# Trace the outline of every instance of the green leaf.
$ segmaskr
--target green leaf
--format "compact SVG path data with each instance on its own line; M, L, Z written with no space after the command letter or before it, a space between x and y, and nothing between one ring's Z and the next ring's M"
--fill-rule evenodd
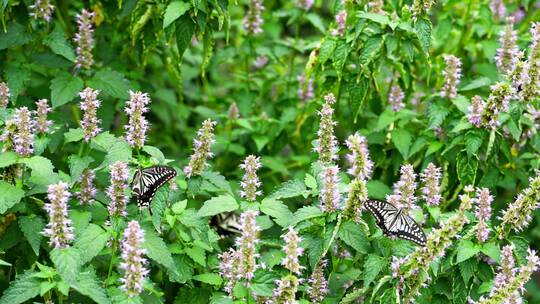
M387 185L382 182L378 180L369 180L366 186L368 190L369 197L377 199L382 200L386 198L386 195L390 194L392 191Z
M222 279L220 275L212 273L204 273L199 275L193 276L193 279L199 281L209 284L217 286L220 286L222 283Z
M379 36L370 36L365 43L362 48L360 53L359 60L360 64L365 65L369 64L384 44L384 39Z
M341 78L344 66L348 56L350 50L349 45L348 43L342 40L339 40L335 50L333 59L334 67L339 78Z
M414 24L415 31L420 42L422 47L422 49L426 55L427 56L429 56L429 52L432 30L432 24L430 20L426 18L421 18L416 21L415 26Z
M147 249L147 256L151 259L160 264L164 266L170 270L175 271L175 264L173 260L170 252L167 247L165 242L158 236L156 235L154 231L149 229L145 229L143 248Z
M480 248L470 241L466 240L461 240L458 245L457 250L457 254L456 263L460 263L474 256L480 252Z
M187 14L180 17L176 23L176 38L179 55L182 56L190 44L193 35L195 30L195 24Z
M221 192L225 191L231 194L233 193L231 187L229 183L224 176L216 172L209 171L205 171L200 175L203 179L203 183L200 188L207 191L216 192Z
M90 156L81 157L77 155L69 155L68 160L69 168L72 181L73 182L78 181L82 174L85 169L89 168L90 162L91 164L93 160Z
M307 13L309 14L305 15L306 19L318 30L322 33L326 33L326 29L323 21L318 14L312 13Z
M97 89L109 95L109 96L121 99L125 99L129 98L129 93L131 86L130 82L126 80L123 74L114 70L109 69L105 69L100 71L96 73L89 83L91 88Z
M104 288L102 286L103 284L96 275L94 269L90 268L78 274L77 282L71 286L78 292L88 297L98 304L106 304L111 303Z
M212 198L204 202L203 206L198 210L197 215L201 217L209 216L213 216L223 212L228 212L236 210L238 208L238 204L235 199L235 198L228 194L224 194L219 196Z
M362 228L358 225L350 221L342 223L339 230L338 235L340 239L360 253L368 253L370 245L366 235Z
M48 159L44 157L40 156L34 156L29 158L21 160L32 170L30 178L30 181L36 184L43 185L47 185L55 183L59 180L58 175L53 172L54 166L53 168L52 162Z
M489 242L484 244L483 244L481 248L481 252L483 253L494 260L498 262L500 262L501 258L501 252L500 248L498 244L494 242Z
M184 15L190 8L191 4L186 2L180 1L174 1L170 3L169 4L166 9L164 14L163 25L163 29L167 28L170 24L177 20L180 16Z
M354 116L355 122L357 118L364 108L364 104L369 92L370 87L369 82L366 78L362 77L358 83L356 82L348 86L349 98L349 106Z
M306 186L302 181L298 180L290 180L281 184L273 193L268 196L268 198L275 199L288 198L295 197L300 195L304 195L306 192Z
M54 264L57 270L60 275L68 284L72 284L76 283L82 264L81 253L78 248L71 247L66 248L56 248L51 251L50 257Z
M375 13L361 12L363 11L359 12L358 17L362 19L367 19L379 24L384 25L388 25L390 22L388 16L380 14Z
M104 160L100 166L102 168L107 167L112 164L118 161L129 162L132 157L132 153L131 148L126 141L122 139L118 139L108 150L107 154Z
M51 92L51 102L53 108L63 105L69 102L75 98L78 94L83 89L84 85L83 81L78 77L72 75L68 73L62 73L53 79L50 86Z
M407 131L403 129L397 128L399 129L395 129L392 133L392 141L402 156L405 160L409 157L408 156L409 149L411 145L412 138L411 134Z
M318 186L317 181L313 175L309 174L306 173L304 180L305 185L309 188L313 190L317 190L318 188Z
M63 31L61 26L56 25L54 29L44 40L44 44L48 46L52 51L54 53L63 57L72 62L75 62L76 57L73 49L71 45L68 41Z
M0 181L0 214L5 213L8 209L12 207L16 204L20 202L20 201L24 196L24 191L4 181Z
M365 262L364 267L364 286L366 287L370 285L375 279L380 272L388 265L388 261L383 257L378 256L373 254L369 254Z
M473 185L476 178L476 174L478 166L478 160L473 156L469 158L466 153L460 153L457 158L457 164L456 168L459 181L464 185Z
M312 237L311 235L307 235L302 238L301 246L308 250L309 265L313 268L318 264L322 256L324 249L324 242L322 238L316 237Z
M97 225L90 223L80 234L80 235L76 240L74 246L79 249L80 255L81 264L85 264L90 261L96 256L100 253L105 246L108 240L108 236L107 232Z
M194 247L188 247L184 248L185 253L194 261L204 267L206 267L206 256L205 251L201 248L196 246Z
M293 215L286 205L281 201L269 198L265 198L261 203L260 210L261 212L270 216L274 218L275 222L282 227L286 227L289 221Z
M16 101L18 96L26 87L27 83L30 79L31 72L26 65L20 65L10 64L5 70L4 74L10 89L11 99L12 101Z
M488 86L492 84L492 80L490 78L486 77L481 77L476 79L475 79L464 85L460 88L459 87L459 91L468 91L484 87Z
M5 152L0 152L0 168L4 168L10 166L18 162L19 157L17 153L11 151L7 151Z
M30 34L26 31L25 27L17 23L10 23L7 28L7 32L0 31L0 50L2 50L13 47L23 45L29 42L32 38Z
M84 137L84 132L81 128L77 128L75 129L71 128L66 132L64 134L64 143L77 142L83 139Z
M39 256L39 252L41 241L43 237L42 232L45 226L44 220L40 216L32 215L24 216L20 217L18 221L19 227L32 248L37 257Z
M35 276L36 272L32 271L27 271L21 275L18 275L15 280L11 282L8 288L4 291L2 296L0 299L0 304L16 304L23 303L39 295L40 291L40 283L39 279Z
M299 209L295 212L288 225L286 226L295 226L296 224L301 222L305 220L317 217L324 216L324 214L320 209L320 208L313 206L306 206Z
M324 64L328 59L332 57L337 44L335 39L334 39L330 37L324 40L321 45L320 50L319 60L320 64Z
M143 151L147 153L152 157L156 159L159 163L164 163L165 161L165 157L163 153L157 148L152 146L145 145L143 148Z
M475 272L477 271L478 265L478 261L475 259L468 259L459 264L459 267L461 275L465 284L468 284L469 280L473 277Z

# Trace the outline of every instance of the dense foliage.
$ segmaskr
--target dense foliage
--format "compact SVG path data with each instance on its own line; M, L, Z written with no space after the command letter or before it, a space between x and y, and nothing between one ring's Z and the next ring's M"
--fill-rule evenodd
M509 303L540 303L540 291L534 275L540 265L535 249L540 239L540 176L538 172L540 149L540 23L539 4L531 0L456 1L404 0L380 1L176 0L72 1L50 0L4 0L0 2L0 257L0 303L234 303ZM413 217L428 237L425 247L394 236L386 236L363 205L369 200L387 201ZM137 169L159 164L174 167L178 176L159 188L149 208L138 208L130 183Z

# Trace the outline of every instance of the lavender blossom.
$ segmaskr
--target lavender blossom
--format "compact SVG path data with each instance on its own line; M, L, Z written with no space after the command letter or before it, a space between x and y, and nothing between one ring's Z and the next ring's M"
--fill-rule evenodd
M325 167L321 173L322 186L320 192L319 196L320 204L320 209L325 212L332 212L338 210L340 207L341 196L338 187L340 180L338 175L339 171L339 167L335 165Z
M360 179L367 180L371 179L373 163L370 159L367 141L367 139L357 133L349 136L345 143L350 152L347 156L347 159L351 165L347 172L352 176Z
M83 117L80 123L82 129L84 134L84 139L87 143L94 137L98 135L101 131L99 125L101 122L101 120L97 118L97 109L101 106L101 101L97 99L97 95L99 94L99 90L93 90L88 87L83 90L79 95L82 101L80 103L80 108L83 112Z
M202 123L202 128L198 130L197 134L198 138L194 140L193 145L193 152L190 158L189 164L183 170L187 177L197 176L201 174L208 165L206 160L213 156L211 149L212 144L215 142L214 137L214 128L217 122L207 119Z
M439 205L440 201L442 200L442 196L440 194L440 185L441 169L433 164L434 163L429 163L425 170L420 174L420 178L423 184L422 190L422 197L426 202L430 206L435 206Z
M314 3L314 0L297 0L296 5L297 7L306 11L309 11Z
M350 188L343 212L343 218L353 220L360 222L361 218L361 213L363 209L363 205L368 199L368 192L366 182L366 180L358 178L355 178L350 182L349 187Z
M253 64L256 69L261 69L267 65L269 61L269 58L266 56L259 56L257 57L256 57Z
M51 112L52 108L48 107L48 103L47 99L41 99L36 102L37 110L36 109L37 119L35 125L36 129L36 133L41 133L46 134L49 130L49 128L52 123L51 121L47 120L47 113Z
M15 152L21 156L26 157L31 155L34 151L33 144L34 146L34 122L32 121L31 114L27 107L21 107L16 110L15 118L15 122L17 126L16 132L13 136L13 140L14 148Z
M82 68L86 69L90 69L94 62L92 51L94 47L93 28L93 20L95 16L95 12L93 12L83 9L80 14L77 14L76 16L78 27L78 33L75 35L74 40L77 45L76 51L77 55L75 68L78 69Z
M239 167L245 171L245 173L240 183L242 188L240 192L240 197L244 198L249 201L254 202L257 196L262 195L262 191L257 189L262 185L256 173L257 170L261 167L260 158L253 155L249 155Z
M147 93L129 91L130 99L127 103L127 108L126 106L125 111L129 116L129 120L128 125L125 126L126 132L126 140L132 147L137 148L143 148L146 138L146 134L148 127L148 123L143 114L148 111L147 105L151 102L149 97Z
M129 170L126 164L122 161L118 161L109 166L110 172L110 182L111 184L108 188L106 192L108 197L110 198L110 202L108 208L110 216L121 216L125 217L127 215L126 210L126 205L128 201L128 198L126 194L127 185L127 181L129 177Z
M506 8L504 2L501 0L491 0L489 6L493 16L496 19L501 19L505 17L506 13Z
M491 208L491 203L493 202L493 198L490 194L489 189L485 188L477 189L476 197L474 201L477 205L476 208L475 215L479 221L477 226L476 237L479 242L483 242L487 241L490 232L490 228L488 227L488 223L491 216L492 209Z
M509 16L506 20L506 24L505 29L501 31L499 40L500 46L496 52L495 61L498 68L503 74L509 75L515 69L517 64L521 57L520 51L517 45L517 32L513 29L514 25L514 18Z
M406 106L403 102L405 95L399 85L394 84L390 89L388 96L388 101L391 106L393 111L397 112Z
M523 190L517 197L515 201L509 204L500 217L501 223L498 230L498 234L501 239L505 237L503 230L508 227L516 232L519 232L526 228L532 219L532 214L540 205L540 172L536 172L536 177L529 179L529 187Z
M42 19L46 21L46 22L50 22L52 14L54 11L55 7L51 4L50 0L36 0L33 5L29 6L30 11L31 9L30 16L37 20Z
M325 101L321 110L317 113L320 117L320 124L318 132L317 131L318 138L316 142L314 150L319 153L319 161L324 164L328 164L337 159L338 143L334 135L334 127L337 123L333 121L332 117L334 110L332 106L336 101L335 97L331 92L324 97Z
M10 97L11 97L10 90L8 86L5 82L0 82L0 108L4 108L8 106Z
M400 180L394 184L394 191L392 195L387 195L386 200L397 207L406 211L418 207L414 205L416 204L417 198L415 195L416 187L417 189L416 176L413 166L409 164L406 164L401 166L400 172L401 174Z
M413 13L412 16L413 20L417 20L418 17L429 13L429 11L435 2L434 0L414 0L412 9Z
M502 248L501 255L501 262L499 267L497 267L498 271L495 276L494 283L489 295L490 297L496 295L499 290L504 289L506 285L510 283L515 277L517 270L515 266L514 251L513 245L507 245ZM519 292L515 292L510 296L513 298L520 298Z
M346 10L342 10L338 12L338 13L335 17L337 28L332 31L332 35L337 36L343 36L345 32L346 28L347 15L347 11Z
M521 83L522 87L521 96L525 101L529 101L534 99L540 97L540 42L540 23L536 22L532 24L530 32L532 37L531 42L529 49L529 54L527 60L523 65L521 76Z
M515 19L516 23L518 23L522 21L525 18L526 14L525 9L521 6L517 8L511 15Z
M0 137L0 141L4 142L3 143L2 152L11 151L13 151L14 147L15 136L17 129L17 123L15 119L9 119L5 121L5 124L3 128L4 129Z
M303 248L299 247L299 244L301 240L296 231L290 226L288 232L284 235L282 237L285 242L285 246L283 248L284 253L285 251L285 256L282 261L281 265L293 273L301 276L301 271L304 267L300 265L298 258L303 254Z
M482 125L482 117L484 112L485 104L485 103L480 96L476 95L472 97L470 108L469 106L467 117L470 123L474 125L476 127L481 127Z
M386 15L386 13L383 8L384 4L384 1L382 0L374 0L369 2L368 1L369 12L372 13L383 15Z
M236 239L235 244L236 244L239 256L239 262L238 278L243 278L250 282L253 279L255 270L260 266L257 263L257 259L260 255L257 253L257 249L256 247L259 242L258 236L260 229L256 223L256 218L259 214L258 211L248 210L241 214L240 221L240 225L242 229L241 235Z
M121 245L121 253L122 261L119 266L124 272L124 276L119 280L122 284L120 288L131 298L140 294L143 290L143 283L149 272L145 265L148 261L143 257L146 253L145 249L141 248L144 242L144 232L137 221L133 220L129 222L127 227L124 232L124 236Z
M235 120L239 118L240 118L240 114L239 109L236 102L234 102L229 106L228 113L228 119L231 120Z
M492 129L496 129L499 125L498 119L501 112L507 112L509 108L509 104L510 100L515 94L515 92L511 85L505 82L499 82L491 86L491 92L489 97L484 107L482 119L484 126Z
M68 189L68 184L64 182L58 182L60 183L48 185L47 193L48 193L47 197L50 203L47 203L43 206L49 217L49 222L43 232L43 235L50 237L49 244L51 247L58 248L68 248L74 237L73 230L71 221L68 216L68 203L70 196Z
M83 171L79 180L80 188L80 192L77 193L81 205L91 205L94 203L94 199L96 194L96 189L94 186L94 181L95 175L93 170L87 168Z
M297 303L295 297L298 287L299 281L297 277L293 275L289 275L284 277L279 280L276 280L277 287L274 289L272 299L266 302L266 304L293 304Z
M440 93L441 97L445 97L451 99L457 97L457 86L459 83L461 76L461 60L453 55L443 55L446 64L446 68L443 72L443 76L445 80L442 90Z
M231 296L233 292L234 287L237 281L240 276L240 253L232 248L229 248L229 250L219 255L220 260L219 269L219 274L224 278L225 282L224 291Z
M324 274L324 270L327 265L327 260L322 259L319 263L313 272L308 280L309 285L307 289L308 295L311 302L316 304L322 302L329 291L328 288L328 283L326 279Z
M311 78L306 83L306 78L304 74L297 76L297 79L299 83L299 88L297 93L299 98L304 102L308 101L314 97L313 82L313 78Z
M247 13L243 21L244 28L248 35L255 35L259 34L263 32L261 26L264 22L261 16L262 12L265 8L262 0L250 0L249 4L249 8Z

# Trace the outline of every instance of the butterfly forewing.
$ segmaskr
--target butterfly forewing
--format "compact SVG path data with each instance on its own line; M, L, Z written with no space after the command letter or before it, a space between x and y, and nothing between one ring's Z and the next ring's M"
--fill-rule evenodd
M131 186L132 187L132 191L137 198L137 202L140 208L144 208L148 207L154 196L158 188L160 187L168 181L176 176L176 171L172 167L164 166L153 166L143 169L139 168L133 178Z

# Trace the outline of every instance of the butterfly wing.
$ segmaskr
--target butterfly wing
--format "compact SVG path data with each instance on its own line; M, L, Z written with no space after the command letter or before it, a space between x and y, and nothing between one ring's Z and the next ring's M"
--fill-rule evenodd
M216 215L212 220L212 224L217 228L220 233L224 235L233 234L240 234L242 231L242 226L240 225L239 218L238 214L231 212L225 212Z
M367 201L364 205L369 212L375 217L377 224L382 230L384 234L388 235L392 233L389 229L391 225L399 211L395 206L389 203L381 201Z
M401 212L396 220L392 228L391 226L390 232L400 238L414 242L421 246L426 246L426 237L424 232L420 226L408 215L402 212Z
M137 202L140 208L147 208L150 204L157 190L160 187L171 179L175 177L177 173L172 167L164 166L153 166L143 169L139 169L134 176L132 183L132 191L137 198Z

